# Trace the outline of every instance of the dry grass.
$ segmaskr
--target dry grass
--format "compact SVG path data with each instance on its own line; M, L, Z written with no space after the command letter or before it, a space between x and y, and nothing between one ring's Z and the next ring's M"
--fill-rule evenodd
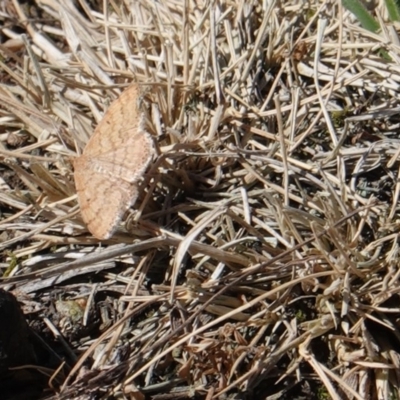
M134 1L94 3L38 0L31 7L16 0L0 2L1 43L0 48L0 177L2 286L17 294L31 320L42 326L43 334L63 342L65 365L52 372L51 384L63 399L186 399L377 399L400 398L399 266L398 257L399 140L400 42L394 27L383 21L380 35L365 32L338 1L272 2L263 8L260 1ZM147 94L149 128L158 146L158 154L142 182L140 199L113 238L100 244L88 232L79 215L70 158L80 153L107 106L132 79L140 83Z

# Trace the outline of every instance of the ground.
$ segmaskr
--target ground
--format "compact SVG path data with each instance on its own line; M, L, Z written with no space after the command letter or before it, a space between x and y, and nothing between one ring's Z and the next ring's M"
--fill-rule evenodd
M38 360L46 378L41 398L82 399L399 399L399 316L398 207L400 52L397 22L390 22L385 5L370 9L380 28L374 32L364 28L356 16L336 1L283 2L237 1L153 1L98 2L0 1L0 212L1 287L16 296L33 332L47 344L51 355ZM155 149L148 167L134 183L139 195L116 225L114 234L106 240L95 239L81 216L74 179L74 163L112 103L134 81L141 91L132 104L132 112L140 112ZM103 222L116 192L123 189L102 158L106 177L118 187L107 196L99 189L97 218ZM132 144L117 146L121 161L132 148ZM120 132L130 136L133 128L128 126Z

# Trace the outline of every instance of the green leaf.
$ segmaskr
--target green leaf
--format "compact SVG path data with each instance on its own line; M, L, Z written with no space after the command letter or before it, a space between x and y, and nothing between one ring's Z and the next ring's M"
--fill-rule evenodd
M393 0L385 0L386 5L388 12L389 17L391 21L400 21L400 10L399 1Z
M357 17L360 22L361 26L368 30L372 32L377 32L380 28L379 24L373 17L359 0L342 0L343 6L351 12Z

